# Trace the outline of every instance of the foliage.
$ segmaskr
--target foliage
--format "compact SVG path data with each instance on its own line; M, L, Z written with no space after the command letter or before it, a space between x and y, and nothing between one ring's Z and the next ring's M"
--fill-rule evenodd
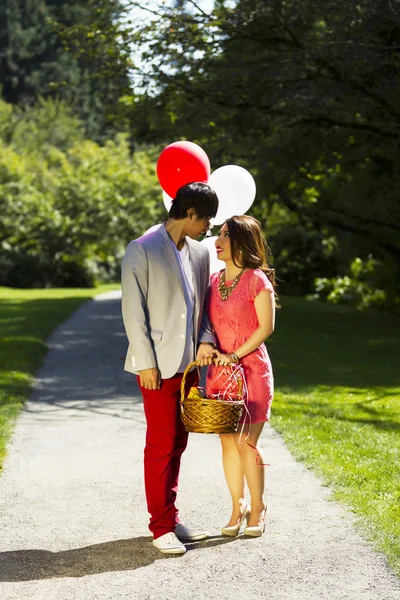
M57 85L51 89L38 84L33 95L55 93L74 101L86 131L104 141L109 133L107 122L131 132L130 148L142 144L165 144L177 139L191 139L205 148L214 168L234 162L252 171L257 183L257 200L251 212L261 220L273 249L282 292L311 293L315 278L331 278L345 272L356 257L365 262L371 253L381 265L378 289L384 290L384 307L393 308L400 289L400 205L397 191L400 184L400 115L397 99L400 82L398 43L400 17L396 5L388 0L362 0L354 4L340 0L327 0L322 3L267 0L216 1L213 10L205 11L193 1L168 2L158 1L141 8L137 2L110 0L60 3L39 1L52 33L43 37L43 54L37 53L41 17L35 9L27 16L20 8L25 0L8 0L5 24L14 34L12 45L0 26L0 39L10 44L8 53L16 64L14 80L5 72L6 85L50 79ZM19 43L28 60L22 62L16 45L17 31L26 37ZM49 64L52 77L35 79L33 65L43 77ZM60 65L74 65L65 69L66 86L58 76ZM54 48L65 63L54 62ZM97 123L100 112L102 124L91 127L91 118Z
M8 115L7 119L0 120L0 181L0 208L2 215L0 226L0 284L22 287L73 286L92 286L95 279L117 278L121 256L129 240L142 234L147 228L160 220L163 209L160 192L155 173L155 151L138 151L132 159L127 138L121 134L101 146L83 137L81 124L61 102L45 101L29 111L10 111L6 103L1 104L0 115ZM48 126L44 122L45 111L49 113ZM9 128L8 123L14 119L17 124ZM51 118L53 113L60 116Z
M324 237L322 233L296 225L282 228L269 240L275 258L274 263L280 287L284 289L286 294L297 295L303 295L312 291L314 278L321 273L334 273L337 262L337 251L335 239Z
M77 113L82 120L88 137L99 139L104 139L115 132L117 125L114 115L118 108L118 99L129 90L128 64L130 55L125 54L120 43L115 22L123 13L124 9L120 0L90 0L86 2L71 0L60 2L53 0L4 0L0 7L0 77L6 102L23 106L32 106L39 96L61 98L74 105ZM85 47L81 48L74 54L70 51L75 41L61 35L64 30L75 27L86 28ZM106 37L93 34L101 29L110 31Z
M350 306L354 306L359 309L370 308L382 308L390 304L393 311L400 313L400 304L396 298L392 306L385 290L379 288L379 276L383 265L371 255L364 261L359 258L355 258L350 265L350 275L346 275L342 277L325 278L315 278L315 293L309 296L309 299L314 300L325 299L335 304L345 304Z
M250 169L256 178L258 194L257 201L265 210L254 209L266 224L268 234L271 205L278 203L294 216L295 226L303 229L305 238L312 229L316 235L338 240L338 258L344 266L358 256L364 261L371 252L383 265L400 263L400 206L397 196L400 180L400 115L397 98L400 82L397 40L400 18L395 6L386 0L363 0L354 4L339 0L293 2L269 0L240 0L236 3L219 0L209 13L192 2L180 2L177 6L159 1L152 6L153 18L144 25L140 21L132 26L132 41L142 60L133 72L136 94L122 99L136 137L149 142L186 138L200 143L207 151L215 168L223 164L236 163ZM304 289L309 289L316 274L313 268ZM393 279L400 281L399 266ZM394 275L391 269L386 282ZM275 253L276 261L284 261ZM332 274L319 272L320 277Z

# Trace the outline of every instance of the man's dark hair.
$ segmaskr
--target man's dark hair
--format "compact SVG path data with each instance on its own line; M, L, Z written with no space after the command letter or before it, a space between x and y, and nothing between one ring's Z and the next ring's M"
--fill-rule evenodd
M218 209L218 198L216 193L211 187L206 184L198 182L194 182L185 185L179 188L173 201L169 213L169 218L179 219L183 219L187 217L187 212L190 208L194 208L199 219L216 217Z

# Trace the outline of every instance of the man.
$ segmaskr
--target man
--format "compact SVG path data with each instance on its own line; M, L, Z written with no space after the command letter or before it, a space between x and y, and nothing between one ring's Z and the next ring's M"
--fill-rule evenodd
M191 183L179 188L170 210L168 220L157 229L128 244L122 266L122 311L129 344L124 370L135 373L142 393L147 426L144 459L145 490L150 520L149 528L153 535L153 545L162 553L183 554L186 550L182 542L207 538L207 532L189 529L180 522L175 502L177 493L181 456L186 447L188 437L180 418L180 386L183 373L188 364L196 359L207 364L206 354L212 349L215 339L203 309L206 291L209 283L209 257L207 248L193 240L209 230L210 219L216 215L218 208L218 199L215 192L207 184ZM198 383L198 371L194 368L185 379L188 388Z

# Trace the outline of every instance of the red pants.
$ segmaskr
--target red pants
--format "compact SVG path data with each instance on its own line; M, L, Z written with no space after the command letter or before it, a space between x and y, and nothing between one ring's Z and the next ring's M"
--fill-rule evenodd
M144 409L147 424L146 439L144 454L144 476L147 505L150 516L149 528L155 539L167 533L174 531L178 518L178 511L175 504L177 494L181 457L187 445L188 434L185 430L180 417L180 386L182 378L182 372L169 379L162 379L160 390L146 390L140 386L140 378L137 379L143 397ZM186 376L186 390L198 383L198 373L195 369Z

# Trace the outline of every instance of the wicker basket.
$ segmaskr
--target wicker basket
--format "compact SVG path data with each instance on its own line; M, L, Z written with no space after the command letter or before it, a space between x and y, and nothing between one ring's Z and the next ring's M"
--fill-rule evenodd
M181 395L180 407L182 420L187 432L204 433L233 433L237 431L244 404L242 397L243 381L241 377L237 377L238 387L238 400L222 400L205 397L185 397L185 390L186 376L190 369L199 363L195 361L188 365L183 374L180 391Z

